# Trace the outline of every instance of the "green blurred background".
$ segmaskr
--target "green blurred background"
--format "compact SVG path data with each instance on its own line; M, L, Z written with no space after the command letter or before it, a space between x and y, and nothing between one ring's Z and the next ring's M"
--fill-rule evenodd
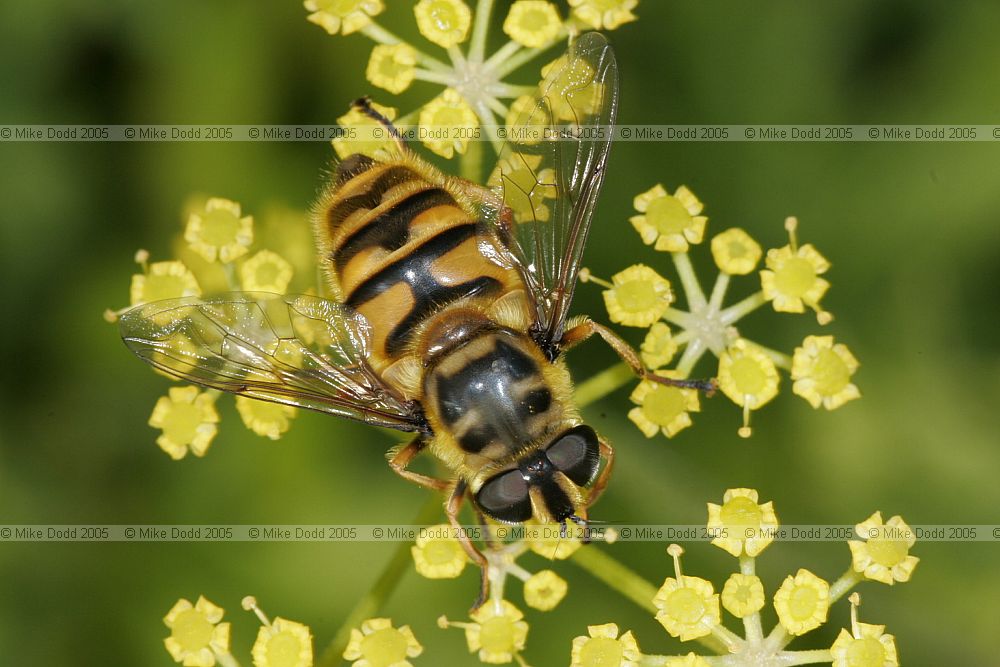
M781 395L757 416L751 441L737 438L739 410L721 396L707 402L694 427L674 439L645 440L627 420L627 389L587 409L587 418L619 447L619 469L596 516L640 523L701 523L727 487L755 486L787 524L858 522L877 509L915 524L1000 522L998 419L1000 340L996 333L1000 266L1000 145L988 143L625 143L616 146L585 262L604 277L637 260L673 271L630 231L631 198L656 183L690 186L707 205L710 232L741 225L766 246L784 245L783 217L799 215L801 235L833 261L826 305L838 318L828 329L860 358L863 399L833 413L813 411L784 384ZM231 401L221 399L222 427L206 458L173 462L158 449L146 419L168 384L130 356L100 313L126 304L134 250L145 246L157 260L170 256L191 195L234 198L260 220L273 210L307 210L332 154L325 143L178 143L6 143L0 146L0 282L6 290L0 435L0 523L407 523L427 494L395 478L383 461L390 437L362 426L302 413L284 440L269 442L243 429ZM622 72L621 121L640 123L990 123L1000 118L996 2L880 2L801 3L641 2L638 22L612 33ZM332 38L310 23L297 2L36 0L0 6L0 123L330 123L362 92L409 110L439 90L421 83L397 99L372 89L361 72L372 44L360 35ZM6 665L168 665L161 618L179 597L205 596L228 610L235 654L246 664L258 623L238 607L242 595L255 594L267 612L310 624L318 653L391 556L392 544L221 543L9 544L0 545L0 661ZM920 566L908 585L861 585L863 621L887 624L907 665L997 665L995 600L1000 598L1000 544L918 543ZM530 611L527 660L535 666L568 664L570 641L590 624L612 621L635 631L644 651L677 653L681 647L648 615L567 563L556 567L570 582L569 598L552 614ZM460 632L437 630L436 616L463 617L477 583L471 568L457 581L431 582L409 572L383 613L411 626L427 650L417 665L473 665ZM769 592L800 566L833 580L850 562L844 543L785 543L772 546L757 565ZM817 327L813 319L761 311L744 322L746 335L787 352ZM657 584L672 571L663 544L631 543L614 546L615 555ZM722 583L735 562L715 546L689 543L685 571ZM831 610L831 621L793 646L826 647L850 618L843 601ZM569 362L578 379L613 363L612 354L595 342ZM415 37L410 3L392 1L381 22L406 37ZM574 307L606 321L598 289L584 286ZM694 253L703 278L711 274L707 246ZM749 293L753 278L735 283Z

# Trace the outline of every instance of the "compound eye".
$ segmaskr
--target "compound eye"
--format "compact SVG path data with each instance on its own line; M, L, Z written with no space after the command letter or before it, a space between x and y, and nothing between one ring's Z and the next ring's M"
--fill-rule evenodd
M481 488L476 496L476 502L479 507L490 516L498 521L512 523L520 523L529 519L532 514L532 509L527 484L520 471L515 469L500 474L489 479Z
M546 456L554 467L565 474L572 481L579 486L585 486L592 482L597 473L600 459L600 451L599 444L595 431L587 425L581 425L568 430L558 437L546 450Z

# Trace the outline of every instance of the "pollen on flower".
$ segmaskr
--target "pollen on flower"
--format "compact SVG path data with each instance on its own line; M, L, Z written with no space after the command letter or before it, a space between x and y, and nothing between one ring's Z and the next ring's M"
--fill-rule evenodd
M460 0L420 0L414 9L419 32L430 41L444 48L449 48L465 41L471 24L471 11L467 5Z
M515 153L500 160L488 180L489 185L503 187L505 205L511 208L516 222L546 221L550 219L551 212L546 200L554 200L557 195L554 170L550 168L539 169L543 156L520 153Z
M587 25L596 30L613 30L626 23L635 21L637 17L631 12L638 5L638 0L568 0L575 16Z
M220 622L224 614L222 609L201 596L194 605L186 599L179 599L164 618L164 623L171 631L171 635L164 640L165 647L175 661L191 667L213 667L216 663L216 656L229 654L230 624Z
M562 25L557 8L550 2L542 0L518 0L511 7L503 26L504 32L521 45L534 48L542 47L550 43L559 35Z
M753 271L762 257L762 250L760 245L741 228L731 228L713 237L711 244L712 255L719 269L724 273L732 275L746 275Z
M277 293L284 293L293 275L292 265L279 255L269 250L264 249L258 252L240 265L241 286L245 291L259 291Z
M429 130L427 137L423 139L424 145L433 152L445 158L452 158L456 151L461 154L465 153L473 129L478 126L478 118L463 97L454 88L447 88L437 97L424 106L419 115L419 125Z
M215 396L207 392L200 392L198 388L193 386L171 387L167 396L162 397L158 400L148 421L149 425L162 431L156 442L174 461L184 458L189 450L197 456L204 456L217 431L219 417L214 405Z
M719 625L721 618L719 603L719 595L715 593L711 582L701 578L683 575L680 566L680 556L683 551L678 545L671 545L667 552L674 558L675 576L666 579L654 598L653 603L659 610L655 617L671 635L685 642L710 634L715 627Z
M648 327L661 317L674 300L674 295L669 281L650 267L637 263L612 276L612 287L602 293L611 321L628 326Z
M712 540L712 544L726 551L736 558L745 555L754 557L760 554L773 540L773 532L780 525L771 501L758 505L758 493L755 489L743 488L732 488L725 492L722 505L708 503L708 518L707 527L709 532L721 535Z
M729 578L724 586L721 597L723 607L737 618L743 618L760 610L766 602L762 582L757 576L748 574L734 573Z
M412 667L408 658L418 657L424 650L407 624L396 629L389 618L372 618L362 622L360 630L356 628L352 629L350 641L343 654L344 659L352 662L355 667Z
M253 242L253 219L249 216L242 216L240 205L230 200L221 198L212 198L207 201L203 211L190 214L183 236L192 249L207 261L211 262L218 261L225 264L233 261L246 253Z
M525 601L530 607L544 611L548 611L554 609L566 595L568 588L567 582L552 570L543 570L534 574L525 582L524 589Z
M830 602L829 597L830 588L828 583L806 569L799 569L795 576L788 576L774 596L774 606L781 624L791 635L802 635L818 627L826 621Z
M741 338L730 344L719 360L718 380L719 386L725 395L738 405L744 408L744 422L739 434L745 438L750 435L749 414L751 410L759 409L777 395L780 376L773 361L763 352L746 340Z
M194 296L200 296L201 290L193 273L180 261L166 261L149 264L147 269L141 274L134 274L131 279L130 292L130 304L135 305L165 299Z
M920 558L908 554L915 543L915 533L899 515L894 516L884 523L881 513L877 511L866 520L856 525L856 532L866 541L852 540L848 542L852 557L852 566L855 571L863 574L866 578L891 585L897 582L908 582Z
M619 627L613 623L606 624L588 626L588 636L578 636L572 641L571 663L570 667L637 667L642 657L636 640L630 630L619 636Z
M677 344L674 340L669 326L665 322L657 321L649 329L640 348L640 355L647 368L657 369L667 365L673 358L678 348Z
M451 527L447 524L430 527L427 531L421 530L411 550L417 572L423 576L432 579L441 579L458 577L464 569L468 561L468 557L458 540L451 538Z
M661 431L666 437L672 437L682 430L693 424L689 413L700 411L700 404L697 390L664 385L648 380L642 380L630 396L630 400L638 406L629 410L628 417L649 439ZM656 375L681 380L681 375L676 371L656 371Z
M375 46L371 54L366 71L366 78L374 85L384 89L394 94L398 94L406 90L413 81L416 71L416 52L412 47L403 43L391 45L381 44Z
M687 252L690 244L697 244L702 241L708 218L700 214L705 207L686 186L680 186L672 196L658 183L649 190L636 196L634 200L634 208L641 214L630 217L630 221L646 245L654 245L655 250L674 252Z
M810 336L805 338L801 347L796 348L792 362L791 377L793 381L793 392L807 400L813 408L823 407L829 410L836 409L849 401L860 397L860 390L850 381L860 364L845 344L835 343L833 336Z
M235 400L237 410L245 426L258 435L277 441L290 427L290 421L296 414L296 408L276 403L262 401L238 395Z
M497 600L485 604L471 614L472 623L463 624L466 640L470 653L478 653L479 661L490 664L504 664L512 661L519 652L524 649L528 631L528 624L524 621L522 612L507 600Z
M304 6L307 11L311 12L307 18L311 22L320 26L331 35L341 33L345 35L350 34L363 28L371 23L371 18L382 12L384 8L382 0L305 0Z
M354 154L361 154L377 159L383 158L395 152L395 145L392 139L383 131L375 132L376 127L382 129L380 124L357 108L353 106L347 113L337 118L338 123L341 127L354 129L358 132L355 138L351 139L341 136L333 139L331 143L337 155L342 159ZM390 121L396 119L397 109L370 102L371 107Z

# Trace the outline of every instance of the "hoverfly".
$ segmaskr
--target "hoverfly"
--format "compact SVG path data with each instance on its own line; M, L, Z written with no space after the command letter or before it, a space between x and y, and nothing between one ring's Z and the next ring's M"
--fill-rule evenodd
M314 222L320 255L334 298L242 293L201 300L185 298L140 305L121 316L121 334L128 347L145 361L179 379L223 391L359 420L370 424L416 433L410 443L390 452L389 466L406 480L447 493L446 513L455 527L462 502L469 498L478 514L503 523L586 521L587 511L606 487L614 459L612 447L583 422L572 398L572 382L561 353L596 333L638 374L665 383L701 387L701 383L669 380L646 373L636 352L610 330L584 317L567 319L581 258L606 165L618 100L618 73L613 51L601 34L589 33L578 38L541 84L535 105L514 128L545 128L544 138L509 139L501 152L493 188L446 176L410 151L392 125L361 99L355 104L390 130L399 154L380 161L357 153L338 163L331 183L314 208ZM425 448L453 472L452 480L439 479L407 469L412 460ZM466 536L462 546L483 571L481 601L488 585L486 558Z

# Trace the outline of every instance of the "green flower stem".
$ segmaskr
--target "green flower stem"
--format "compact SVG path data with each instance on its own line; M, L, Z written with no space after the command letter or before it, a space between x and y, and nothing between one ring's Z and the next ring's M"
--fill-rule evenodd
M505 119L510 109L496 98L491 96L492 97L488 97L487 102L491 110L495 113L502 119Z
M511 40L494 53L484 64L487 69L494 69L498 64L507 60L521 50L522 46L515 41Z
M236 275L235 265L231 262L227 262L222 264L228 287L230 291L239 291L241 288L240 283Z
M577 550L569 559L573 563L627 598L643 609L654 615L659 611L652 602L658 590L655 586L605 552L592 545ZM724 654L729 652L723 642L713 636L709 635L696 640L714 652ZM741 641L737 636L731 635L735 641Z
M448 73L418 68L419 69L415 69L414 77L418 80L434 83L446 86L451 86L454 81L454 76Z
M701 310L707 305L706 299L698 281L689 257L686 253L673 252L671 255L676 270L681 280L682 285L689 307L692 311Z
M215 651L213 652L218 664L222 667L240 667L240 664L232 654L228 652L222 653Z
M770 659L768 665L784 667L823 663L832 663L833 659L832 652L828 649L818 649L820 650L780 652Z
M482 160L483 156L482 143L478 141L474 141L468 143L466 152L460 156L460 172L462 177L475 183L480 183L482 178Z
M754 342L752 345L767 356L779 367L790 372L792 365L792 358L788 355L779 351L769 348Z
M458 71L464 69L466 63L466 59L459 48L456 46L450 46L447 50L450 59L451 59L453 66L453 70Z
M537 86L522 85L508 84L502 83L490 88L492 93L501 98L514 98L526 95L532 95L538 90Z
M473 29L468 52L468 57L471 62L482 62L484 56L487 33L490 25L490 17L492 13L493 4L493 0L478 0L476 8Z
M557 36L543 46L534 48L525 48L516 53L503 61L498 61L496 65L492 67L495 76L500 80L523 65L537 57L549 49L567 35L563 27ZM492 63L496 57L496 54L490 60Z
M392 45L406 42L374 21L370 21L365 27L361 28L360 32L371 39L381 44ZM429 55L410 45L414 50L418 62L426 67L435 70L447 72L451 70L447 64Z
M725 325L730 325L767 303L762 291L758 292L723 310L720 314L720 321Z
M686 346L676 369L681 378L688 378L694 367L707 350L704 342L699 338L693 338Z
M576 404L581 408L597 401L625 385L631 380L637 379L635 373L623 362L619 362L582 382L577 384L574 394Z
M689 330L693 330L696 325L696 319L691 313L670 307L665 312L662 319L682 329Z
M399 544L389 561L370 590L358 600L324 651L315 667L339 667L343 661L342 654L349 642L352 629L360 626L361 622L377 614L394 591L406 572L412 570L411 543L403 541ZM414 518L411 523L418 526L428 524L437 519L442 510L442 500L439 494L434 493L429 496Z
M763 634L759 610L743 618L746 640L752 647L761 644L763 640ZM742 555L740 558L740 569L742 574L751 576L755 575L755 558L750 556Z
M709 301L709 307L712 312L717 312L721 309L725 295L727 291L730 281L730 275L720 271L715 282Z

